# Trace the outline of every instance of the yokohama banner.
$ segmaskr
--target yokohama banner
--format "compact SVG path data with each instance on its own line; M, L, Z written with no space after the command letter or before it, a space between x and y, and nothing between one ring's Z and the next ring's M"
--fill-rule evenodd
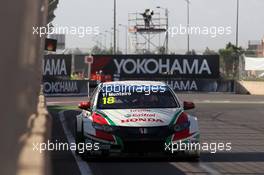
M159 55L116 55L112 56L102 55L94 55L94 62L92 65L92 73L95 73L97 71L102 70L104 74L108 74L121 79L134 78L142 78L146 79L159 78L206 78L215 79L219 78L219 56L217 55Z
M72 60L71 59L71 55L59 55L54 54L50 55L45 55L43 61L43 79L51 79L60 77L63 78L69 78L71 74L71 64Z
M50 95L51 94L55 95L62 94L68 94L83 95L87 95L87 81L83 81L79 80L78 81L72 80L50 80L48 81L44 81L43 84L43 90L46 95Z
M230 80L218 80L206 79L208 80L202 79L169 79L165 80L162 80L166 83L176 92L190 91L195 92L233 92L234 90L234 81ZM43 90L46 96L82 96L87 95L87 81L85 80L51 80L49 81L44 81L43 84ZM92 92L95 87L97 86L97 82L90 82L90 88L91 88L90 92Z
M204 79L172 79L164 81L176 92L181 91L206 92L233 92L234 90L234 81L230 80L222 80Z

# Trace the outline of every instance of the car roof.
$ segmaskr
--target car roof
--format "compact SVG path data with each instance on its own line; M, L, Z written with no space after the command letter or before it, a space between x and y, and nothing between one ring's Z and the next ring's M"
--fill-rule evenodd
M130 85L134 86L132 85L143 86L167 86L167 84L163 82L159 81L138 81L129 80L125 81L121 81L107 82L101 83L104 85Z

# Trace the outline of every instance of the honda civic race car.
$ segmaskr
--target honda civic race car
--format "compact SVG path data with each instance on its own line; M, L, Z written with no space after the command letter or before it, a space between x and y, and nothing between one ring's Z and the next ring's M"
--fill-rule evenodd
M97 144L99 149L87 151L85 155L91 156L98 155L110 155L115 153L119 154L126 153L151 153L155 152L175 156L175 153L181 152L174 149L181 143L199 143L199 131L197 118L186 113L185 110L194 108L193 102L181 102L173 90L169 86L162 82L150 81L118 81L116 82L108 82L99 84L95 89L88 102L83 102L79 104L79 108L83 109L82 113L76 116L76 126L75 133L76 144L84 143ZM185 149L187 150L180 150L195 159L199 158L199 150ZM80 154L78 148L76 152Z

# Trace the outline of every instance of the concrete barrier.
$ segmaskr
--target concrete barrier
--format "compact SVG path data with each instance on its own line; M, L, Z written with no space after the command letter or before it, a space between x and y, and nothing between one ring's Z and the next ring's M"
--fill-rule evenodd
M0 30L0 37L2 42L0 44L1 55L0 64L0 77L1 81L0 92L0 104L1 108L0 123L1 132L0 133L1 142L0 157L0 175L28 174L49 174L46 161L46 155L37 156L33 151L31 142L35 139L43 140L48 134L47 127L43 127L46 122L46 115L40 111L38 104L44 104L39 99L41 76L41 59L43 55L44 40L36 35L33 35L33 26L46 26L48 0L28 0L24 1L8 0L1 3L0 10L1 14L0 17L2 24ZM39 121L41 126L41 132L34 127L39 126L37 121Z
M40 95L39 98L38 108L37 113L31 115L28 119L28 130L30 131L21 136L20 140L18 141L23 143L23 146L18 157L17 170L16 174L21 175L35 175L33 174L42 175L51 174L50 169L51 165L50 164L50 156L49 152L40 153L39 151L34 148L34 144L35 145L39 143L47 143L47 140L50 138L51 132L49 128L51 128L51 121L49 117L48 112L46 108L46 104L44 95Z
M264 82L258 81L237 81L236 84L236 93L243 94L262 95L264 95Z

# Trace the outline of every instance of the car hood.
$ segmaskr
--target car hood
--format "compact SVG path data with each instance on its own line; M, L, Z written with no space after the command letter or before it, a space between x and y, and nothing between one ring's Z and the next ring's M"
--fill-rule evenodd
M183 109L179 108L152 108L150 109L114 109L98 110L97 112L101 114L102 116L106 118L106 119L110 125L122 126L131 127L145 127L160 126L164 126L168 125L172 122L179 116Z

